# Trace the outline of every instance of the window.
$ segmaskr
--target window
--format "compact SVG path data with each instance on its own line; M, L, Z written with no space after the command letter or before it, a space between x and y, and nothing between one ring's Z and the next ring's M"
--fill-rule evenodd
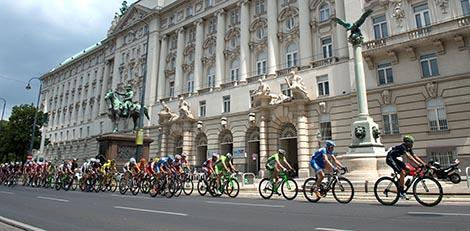
M324 4L320 6L319 10L320 22L323 22L329 19L330 17L330 8L328 4Z
M90 135L90 128L91 127L87 126L87 137L91 136Z
M81 127L79 130L79 137L80 139L83 138L83 130Z
M438 67L437 58L435 54L428 54L420 57L420 60L423 77L430 77L439 75L439 71Z
M212 43L208 48L208 51L209 55L214 55L215 53L215 47Z
M209 22L209 33L216 33L216 27L217 21L215 20L218 20L214 17L210 19Z
M231 17L231 23L232 25L240 23L239 22L239 13L238 9L233 11L232 11L230 15Z
M232 63L230 71L230 75L231 81L238 81L239 79L239 63L240 65L238 58L236 61L235 59Z
M386 105L382 107L382 113L384 129L384 134L389 135L395 134L399 134L399 127L397 113L396 106L394 105Z
M383 16L378 16L373 18L373 25L375 38L376 40L381 39L388 37L388 31L386 19L385 15L381 15Z
M176 36L172 36L170 40L170 49L176 49L177 45L177 38Z
M418 28L428 27L427 26L431 25L430 14L430 12L428 8L427 2L420 4L413 7L414 14L415 18L416 26Z
M265 13L265 5L264 0L258 0L257 2L256 0L255 9L256 14L261 14Z
M298 65L298 49L297 44L293 43L287 47L286 60L287 68L293 67Z
M192 29L190 31L189 29L188 37L188 41L190 42L194 42L195 40L195 31L196 30Z
M292 93L290 88L289 87L285 82L284 84L282 84L280 85L281 91L282 94L289 97L292 97Z
M427 101L426 105L428 114L429 126L431 131L447 130L448 128L448 123L447 121L445 107L443 102L442 99L438 98L436 99L431 99Z
M102 134L103 133L104 123L102 120L100 123L100 134Z
M204 1L206 2L206 7L210 7L214 5L214 0L208 0Z
M266 36L266 29L263 25L262 27L259 27L256 31L256 37L261 40L262 38L263 40Z
M320 96L328 96L330 92L329 91L329 84L328 77L326 74L325 76L321 76L317 78L318 94Z
M457 158L455 148L451 147L440 147L436 148L431 148L426 150L429 161L431 159L440 163L442 167L447 168L445 167L451 166L449 165L455 161L453 160Z
M233 36L230 40L230 47L232 48L236 48L238 46L239 42L239 36Z
M205 117L206 115L206 101L200 101L199 104L199 117Z
M322 51L323 59L331 58L333 56L332 41L331 37L327 37L322 39L321 40Z
M264 51L257 56L256 65L256 71L257 75L265 75L267 72L267 55Z
M324 140L331 140L332 138L331 123L329 114L322 114L319 119L320 125L320 129L321 139Z
M470 0L461 0L462 9L463 11L463 15L466 16L470 15Z
M253 94L253 92L256 90L249 90L250 102L250 108L253 108L254 106L255 98Z
M378 73L379 85L383 85L393 83L393 75L391 63L386 63L378 65Z
M169 97L174 97L175 95L174 81L170 81L172 82L169 82Z
M213 68L211 68L210 70L209 68L208 75L208 87L213 88L215 87L215 76L214 72L215 73Z
M194 80L193 73L191 73L188 75L187 84L187 92L190 93L194 92Z
M286 22L286 28L288 31L292 30L295 26L295 18L293 17L291 17L287 19Z
M177 68L176 67L176 57L172 57L170 60L170 70Z
M186 9L186 17L192 16L193 14L193 7L192 6L188 6Z
M227 113L230 112L230 96L223 96L223 113Z

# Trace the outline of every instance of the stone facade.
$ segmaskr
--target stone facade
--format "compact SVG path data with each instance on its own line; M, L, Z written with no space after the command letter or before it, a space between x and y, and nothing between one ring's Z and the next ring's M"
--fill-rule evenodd
M63 63L43 76L42 109L51 115L44 134L52 143L43 149L48 158L88 157L97 154L96 137L112 130L103 96L107 90L117 88L129 83L133 84L137 101L142 83L143 68L147 68L145 103L149 107L151 119L145 122L146 134L156 141L150 145L150 156L189 152L193 164L200 165L211 152L232 152L235 157L234 163L243 171L257 172L263 170L267 157L281 146L289 151L289 161L304 175L308 174L310 155L324 139L331 138L338 143L337 152L341 156L346 154L351 144L351 124L357 113L358 107L355 92L353 53L346 31L333 21L333 16L354 22L367 8L375 11L362 27L366 42L362 46L368 98L369 112L382 133L381 142L388 148L400 142L402 135L413 134L417 140L416 151L420 156L437 159L444 163L459 157L465 166L470 165L470 64L470 15L465 1L450 1L442 6L439 1L335 0L238 0L146 1L142 0L132 5L124 15L115 19L106 39ZM299 99L289 88L285 79L293 69L302 79L308 98ZM195 119L184 119L179 116L179 99L182 95L189 104ZM176 115L173 120L160 115L163 100ZM261 85L269 87L270 95L257 98L256 93ZM121 121L120 128L124 133L129 132L131 121ZM143 58L148 50L148 60Z

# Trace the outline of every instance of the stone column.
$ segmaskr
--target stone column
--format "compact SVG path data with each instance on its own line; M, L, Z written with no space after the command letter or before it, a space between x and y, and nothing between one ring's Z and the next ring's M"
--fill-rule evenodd
M109 62L107 59L105 62L105 66L103 80L103 84L101 90L101 98L99 99L101 103L100 104L99 113L102 114L106 112L107 106L106 108L106 103L104 98L108 90L107 87L109 79Z
M216 61L215 67L216 65L215 74L215 88L220 88L220 86L222 82L222 78L225 74L225 59L224 55L225 41L224 36L225 38L225 11L222 9L216 13L217 17L217 21L216 48Z
M83 110L84 110L83 106L83 102L86 96L85 95L85 83L87 82L87 78L85 76L83 79L84 81L80 84L82 87L80 91L81 91L81 95L79 101L78 121L76 122L80 123L84 120L83 115Z
M336 56L341 58L345 57L349 57L348 40L348 38L346 30L343 26L336 24L336 26L334 30L336 31L336 39L332 39L337 42L336 43L336 47L334 47L335 52L337 52ZM335 5L336 17L338 18L345 19L345 8L344 1L335 1Z
M168 125L161 125L161 138L160 153L160 157L162 157L166 155L167 154L168 138L168 134L169 132L167 127L166 126Z
M99 109L101 109L97 106L101 106L101 103L97 103L101 101L100 97L105 97L101 93L103 87L99 88L101 83L104 87L104 81L103 79L106 78L103 74L104 71L102 66L98 67L98 71L96 79L95 87L94 88L94 92L93 96L95 97L93 102L94 104L93 110L92 113L92 118L93 120L99 116ZM104 78L102 79L100 80L100 78Z
M299 42L300 54L300 64L303 66L309 65L310 61L313 60L312 53L312 34L310 24L310 14L309 1L303 1L298 1L299 7L299 28L300 38Z
M194 121L188 121L190 120L186 121L183 121L183 152L185 152L189 154L189 158L188 156L191 165L195 165L195 154L197 154L193 152L193 146L194 134L193 129Z
M297 106L297 137L298 159L298 164L299 168L298 173L301 178L309 176L309 161L310 157L309 148L308 131L306 111L304 102L300 102Z
M76 78L75 93L74 99L72 105L73 103L73 109L71 110L75 110L72 112L73 122L74 124L78 122L77 104L78 103L80 99L78 95L79 95L80 90L79 89L80 84L79 79L78 77L74 77Z
M146 97L145 101L146 106L152 107L156 104L158 76L158 70L160 58L160 43L159 38L160 34L157 30L150 32L149 30L150 35L149 40L149 44L147 44L148 59L146 60L147 74ZM157 18L157 27L159 27L159 22Z
M279 1L267 1L267 15L268 33L267 37L268 55L268 63L267 61L268 69L268 75L273 76L271 75L276 75L276 70L278 69L277 64L278 66L279 50L279 43L277 35L278 29L278 25L277 18L278 14L277 3Z
M200 89L202 89L204 85L202 81L204 78L202 77L203 73L203 66L202 62L203 48L202 46L203 42L203 32L203 21L204 20L200 19L195 22L196 28L196 33L195 50L194 71L194 84L195 82L194 92L196 92Z
M61 111L60 113L60 117L58 121L58 125L60 129L61 126L63 126L64 119L63 112L63 108L65 96L64 91L65 93L65 83L59 83L58 99L59 101L58 106Z
M161 39L160 60L158 76L158 88L157 93L158 95L157 100L159 100L165 97L165 85L166 81L165 72L166 63L167 47L167 37L168 36L164 35L161 38Z
M183 69L182 64L183 66L184 55L183 51L185 46L184 41L184 30L182 27L177 30L178 39L177 37L177 53L176 60L175 81L175 96L177 96L184 93L183 88L184 76Z
M268 128L270 119L269 114L270 116L269 111L265 110L266 111L261 111L260 122L259 128L260 130L260 145L259 147L260 151L259 155L260 167L261 170L266 171L265 167L269 153L268 145L269 137ZM264 174L260 174L261 176L266 177Z
M87 81L87 94L84 99L86 103L85 110L85 114L83 119L85 123L86 122L91 118L90 115L90 100L92 93L92 77L90 76Z
M240 25L240 83L245 83L247 77L249 77L250 66L251 62L250 62L249 39L249 28L250 22L249 5L250 1L244 0L240 4L240 20L241 18Z

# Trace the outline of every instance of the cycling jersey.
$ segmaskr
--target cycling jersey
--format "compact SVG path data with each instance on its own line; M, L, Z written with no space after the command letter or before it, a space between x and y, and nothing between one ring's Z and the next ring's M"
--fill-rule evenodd
M169 158L167 157L162 157L157 163L154 167L154 170L158 173L159 173L161 168L166 167L164 168L168 168L170 167L169 165L169 161L168 163Z
M228 163L229 158L228 160L227 156L223 155L220 155L217 161L214 165L216 174L219 174L223 172L224 170L225 172L224 163Z
M386 164L390 166L394 171L399 172L400 172L407 167L406 166L404 162L398 159L397 158L403 155L407 152L411 154L412 155L414 155L412 148L408 148L403 144L393 147L392 147L392 148L387 154L386 160Z
M274 154L268 158L266 165L266 168L271 171L274 170L276 163L276 162L281 160L285 158L286 157L282 157L278 154L280 153L276 153Z
M321 171L325 168L324 159L324 155L327 155L334 156L334 153L331 151L329 151L325 148L321 148L313 154L311 158L310 164L313 169L317 172Z

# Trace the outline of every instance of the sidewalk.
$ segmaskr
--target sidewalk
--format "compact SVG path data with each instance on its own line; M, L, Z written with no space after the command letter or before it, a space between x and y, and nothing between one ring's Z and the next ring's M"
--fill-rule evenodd
M4 223L0 222L0 231L23 231L23 229L19 229L17 228Z

